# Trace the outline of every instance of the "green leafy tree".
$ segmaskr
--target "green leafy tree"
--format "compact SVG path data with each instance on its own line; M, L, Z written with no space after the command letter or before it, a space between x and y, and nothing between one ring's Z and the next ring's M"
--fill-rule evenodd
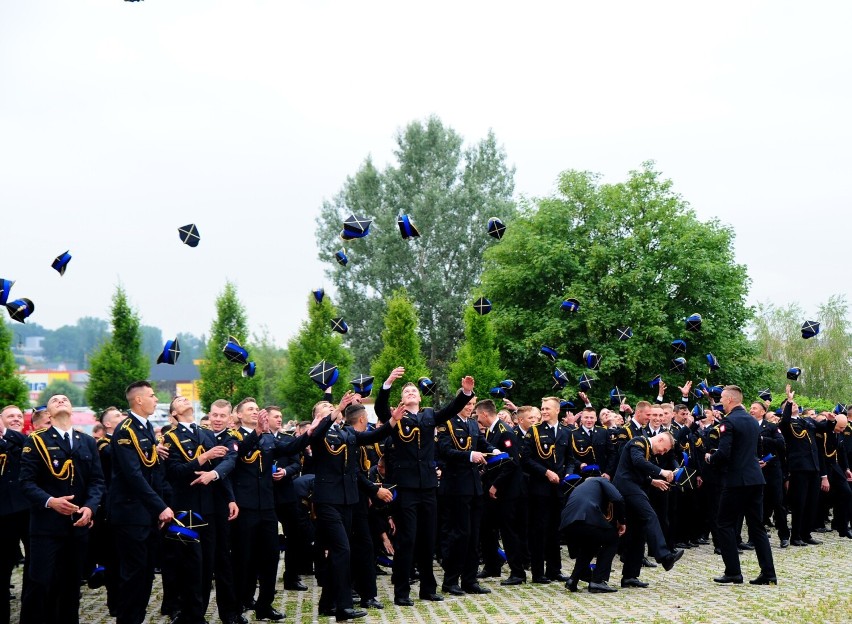
M649 398L653 393L647 382L660 373L670 388L707 377L710 383L738 383L750 394L767 379L767 367L755 359L755 351L743 331L753 312L745 303L749 280L744 266L734 262L733 230L717 221L702 222L650 162L631 174L624 183L601 184L596 174L568 170L561 175L556 195L524 206L523 215L514 221L502 241L487 250L481 288L493 302L493 317L503 364L518 384L517 395L531 401L551 391L553 364L538 353L542 344L556 349L561 357L556 364L569 375L571 382L561 393L564 397L576 397L578 377L585 371L582 356L587 348L602 356L600 369L589 373L597 380L590 395L597 405L607 404L609 389L616 385L631 397ZM672 340L681 338L688 342L686 374L672 373ZM701 332L685 332L684 319L694 312L704 317ZM560 310L561 301L573 297L581 303L576 314ZM722 369L710 374L705 357L708 352L717 356ZM631 326L634 336L628 341L617 340L617 328ZM676 390L666 396L676 400Z
M814 319L807 319L798 302L785 305L759 304L752 326L752 333L761 360L767 362L772 371L772 390L781 392L787 382L785 372L789 368L795 366L802 369L802 374L792 385L797 392L806 393L812 402L819 400L847 403L852 400L852 336L847 315L848 306L845 296L835 295L820 305ZM822 326L818 336L806 340L801 337L801 325L806 320L818 320Z
M394 368L401 366L406 369L405 375L393 385L389 404L393 406L400 402L402 388L405 383L412 382L417 383L420 377L430 376L421 349L420 339L417 331L418 319L413 303L404 289L399 289L392 294L387 304L387 309L384 319L384 328L381 334L383 347L371 366L371 374L375 379L375 386L377 390ZM430 398L423 396L423 404L428 406Z
M11 348L13 333L5 322L0 322L0 409L7 405L16 405L22 409L26 409L30 404L28 387L25 381L19 374Z
M249 334L247 318L243 307L238 298L235 285L228 281L216 301L217 314L212 324L205 357L200 366L199 392L203 410L207 411L211 403L218 399L227 399L234 405L247 396L256 396L260 387L258 377L243 377L243 367L228 360L222 350L232 335L249 354L249 361L255 361L252 348L246 342Z
M500 368L500 355L496 343L496 338L490 315L479 315L471 305L465 309L464 319L465 327L465 337L458 349L455 360L448 368L448 381L449 387L458 386L462 378L468 374L475 378L477 396L485 399L489 390L506 378L505 372Z
M69 380L57 379L48 384L46 388L40 393L37 403L39 405L45 405L52 396L60 394L66 396L74 407L83 406L85 401L85 395L84 390Z
M336 387L338 396L343 393L351 378L352 355L344 344L342 336L332 331L331 322L337 315L335 307L326 295L319 304L311 294L308 298L308 318L302 325L299 332L289 341L287 351L287 365L284 369L280 389L283 405L288 419L309 420L314 404L322 399L323 391L309 376L310 369L322 360L338 366L339 375Z
M112 335L91 357L89 371L89 382L86 393L90 407L97 412L111 405L120 406L126 405L125 388L133 381L148 378L150 370L149 360L142 352L142 341L139 316L129 303L124 289L119 285L113 297L112 314Z
M257 397L261 407L281 403L280 380L287 363L287 350L277 346L268 329L263 327L261 333L253 335L253 358L257 365L257 371L256 376L259 383L259 389Z
M506 165L506 155L493 134L464 149L462 137L434 116L422 122L413 122L396 134L395 162L380 172L368 158L357 172L347 179L339 194L321 208L316 235L321 260L328 262L328 272L338 294L338 307L353 329L349 342L358 368L364 370L381 347L380 335L386 301L393 291L403 286L417 305L419 325L429 367L440 381L463 333L462 311L481 272L483 250L495 242L485 231L490 216L509 221L516 211L512 200L514 169ZM374 220L368 237L343 243L339 238L343 220L351 214ZM422 237L403 241L397 226L397 216L408 213ZM351 259L347 267L338 266L332 254L344 245Z

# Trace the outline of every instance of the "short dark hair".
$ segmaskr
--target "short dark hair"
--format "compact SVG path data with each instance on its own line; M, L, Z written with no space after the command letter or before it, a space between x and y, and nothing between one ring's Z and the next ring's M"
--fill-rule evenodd
M133 382L126 387L125 393L125 397L129 399L131 392L137 389L144 388L153 388L150 382L146 380L139 380Z
M346 406L344 413L344 418L347 425L353 425L361 416L361 412L365 412L366 408L362 404L354 403Z
M282 412L282 417L283 415L283 411L280 406L274 405L270 405L263 408L266 412L277 411Z
M121 411L115 406L110 406L108 407L102 411L98 417L99 422L102 424L105 417L109 412L113 411L117 411L121 414L123 415Z
M235 410L237 413L241 413L242 409L246 403L253 403L257 404L257 400L253 397L246 397L236 405Z
M474 410L478 412L481 410L489 415L496 415L497 413L496 406L493 400L489 399L485 399L476 403Z

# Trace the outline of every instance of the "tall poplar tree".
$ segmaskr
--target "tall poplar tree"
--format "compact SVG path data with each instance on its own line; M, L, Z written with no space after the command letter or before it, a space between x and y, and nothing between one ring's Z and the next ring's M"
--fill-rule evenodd
M30 403L28 387L23 378L19 375L11 348L13 333L4 321L0 321L0 409L7 405L16 405L23 410L29 407Z

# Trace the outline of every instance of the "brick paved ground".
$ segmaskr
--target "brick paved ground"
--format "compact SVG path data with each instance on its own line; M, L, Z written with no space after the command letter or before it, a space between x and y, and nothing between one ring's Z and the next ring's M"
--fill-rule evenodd
M650 583L649 589L631 589L608 595L581 593L571 594L560 584L541 586L531 584L503 589L494 578L483 582L494 591L486 596L448 598L442 603L426 603L415 600L415 607L401 608L392 605L392 589L388 576L379 577L379 598L387 607L383 610L370 610L368 617L359 622L416 622L422 624L438 622L482 623L609 622L676 623L717 622L852 623L852 540L842 539L833 534L816 535L826 543L815 547L779 549L773 536L773 552L780 583L778 587L718 586L711 579L722 571L721 558L712 554L710 546L689 550L671 572L666 573L660 568L643 570L642 578ZM285 622L331 622L331 618L318 618L315 605L320 595L313 579L308 579L309 592L284 592L280 585L275 606L287 615ZM92 591L84 589L81 623L113 622L106 613L104 589ZM155 580L155 594L149 610L151 624L168 624L159 614L160 576ZM742 555L745 579L757 576L758 568L753 551ZM16 623L19 601L14 600L11 620ZM567 556L563 551L564 572L570 571ZM20 588L20 567L12 579ZM616 560L614 580L619 578L620 566ZM209 622L218 622L211 607ZM441 580L440 570L436 570L436 577ZM416 597L416 585L411 594Z

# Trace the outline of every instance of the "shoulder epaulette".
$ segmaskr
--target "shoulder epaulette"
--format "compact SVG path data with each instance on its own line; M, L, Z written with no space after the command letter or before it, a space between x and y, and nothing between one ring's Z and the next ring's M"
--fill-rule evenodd
M504 423L502 421L498 423L498 428L500 433L504 433L508 430L507 429Z
M243 435L240 431L233 429L229 428L227 431L231 436L236 438L241 441L243 440Z
M30 433L31 436L38 435L39 435L45 432L50 428L48 427L43 427L38 429L34 430Z

